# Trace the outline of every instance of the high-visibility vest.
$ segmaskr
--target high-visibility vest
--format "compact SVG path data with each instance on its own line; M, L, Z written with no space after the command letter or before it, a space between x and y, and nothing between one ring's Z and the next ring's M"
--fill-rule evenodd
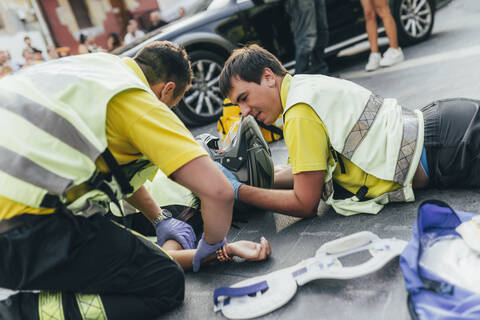
M153 94L151 90L119 57L103 53L91 54L64 58L29 67L13 75L0 80L0 176L0 195L32 207L55 207L64 203L75 213L84 213L101 206L105 207L110 200L122 198L142 185L146 176L151 175L155 168L147 159L142 158L129 165L120 167L108 151L106 133L106 112L108 102L119 92L134 88L144 90ZM67 201L66 193L73 188L82 184L88 187L86 192L73 202ZM113 174L102 174L96 169L95 161L102 155Z
M400 106L395 99L384 99L375 95L370 91L349 81L318 75L299 75L292 78L284 112L284 115L294 104L305 103L312 107L325 126L333 152L344 156L365 172L380 179L397 183L404 186L400 189L385 193L376 198L364 201L359 201L362 197L357 195L346 199L334 199L332 176L337 164L329 164L327 168L323 193L323 197L327 204L331 205L338 214L349 215L360 213L378 213L387 202L415 201L412 186L413 177L418 165L423 147L424 131L422 113L418 110L411 111Z

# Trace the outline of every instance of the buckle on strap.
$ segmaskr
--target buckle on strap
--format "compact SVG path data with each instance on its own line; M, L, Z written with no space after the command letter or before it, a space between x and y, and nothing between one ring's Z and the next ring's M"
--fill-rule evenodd
M214 305L217 306L219 302L219 296L223 296L227 298L223 300L223 305L228 305L230 297L238 297L246 295L256 294L258 292L265 292L269 287L266 280L248 286L238 287L228 287L226 286L215 289L214 294Z
M123 194L129 194L133 192L133 188L127 178L122 171L119 165L111 153L107 148L101 155L103 159L104 159L112 174L114 176L118 183Z

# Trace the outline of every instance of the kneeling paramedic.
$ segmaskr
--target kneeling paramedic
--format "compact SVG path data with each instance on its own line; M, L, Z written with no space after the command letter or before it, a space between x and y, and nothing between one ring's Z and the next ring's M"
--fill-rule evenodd
M0 81L0 149L0 250L2 257L0 268L0 287L21 292L0 303L0 319L151 319L180 304L184 296L184 273L174 258L182 258L182 251L165 252L158 246L114 223L102 215L109 204L125 198L154 224L160 246L168 239L175 239L186 249L191 249L196 238L191 227L185 222L167 217L142 185L159 168L168 176L197 195L201 201L204 231L192 260L194 270L198 270L201 261L221 247L230 226L234 196L232 188L221 172L170 109L178 103L192 82L192 70L185 50L169 42L154 42L143 48L133 59L100 53L65 58L30 67Z
M319 213L319 203L322 198L337 212L344 215L363 213L377 214L388 202L414 201L413 188L422 188L430 185L437 187L480 187L480 126L479 101L461 98L436 101L420 110L409 110L400 106L395 99L385 99L360 86L345 80L319 75L290 75L274 55L256 44L233 51L220 76L220 89L223 94L240 107L244 116L251 115L268 126L283 114L284 121L284 139L288 150L291 167L275 172L274 188L287 190L276 190L255 188L241 183L227 170L222 170L234 187L236 198L246 203L269 210L299 217L311 217Z

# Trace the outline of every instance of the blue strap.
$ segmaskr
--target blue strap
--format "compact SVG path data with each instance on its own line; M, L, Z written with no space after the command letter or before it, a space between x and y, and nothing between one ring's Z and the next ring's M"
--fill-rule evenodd
M223 296L230 297L234 297L243 296L255 293L261 291L265 291L268 289L268 285L266 281L263 281L247 286L235 288L229 287L220 287L214 290L214 304L217 305L218 303L218 297Z
M422 152L420 160L420 163L428 179L429 178L430 178L428 165L426 153L426 149L424 145Z

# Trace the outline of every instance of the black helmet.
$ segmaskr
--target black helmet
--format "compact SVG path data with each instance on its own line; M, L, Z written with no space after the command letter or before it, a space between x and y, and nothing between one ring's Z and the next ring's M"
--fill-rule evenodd
M209 153L212 159L220 163L236 175L239 181L252 186L264 188L271 188L273 184L274 172L274 167L269 147L263 136L259 127L255 120L252 116L242 117L236 134L233 138L231 144L225 149L219 152L213 151L219 149L218 142L220 139L210 134L201 134L195 138Z

